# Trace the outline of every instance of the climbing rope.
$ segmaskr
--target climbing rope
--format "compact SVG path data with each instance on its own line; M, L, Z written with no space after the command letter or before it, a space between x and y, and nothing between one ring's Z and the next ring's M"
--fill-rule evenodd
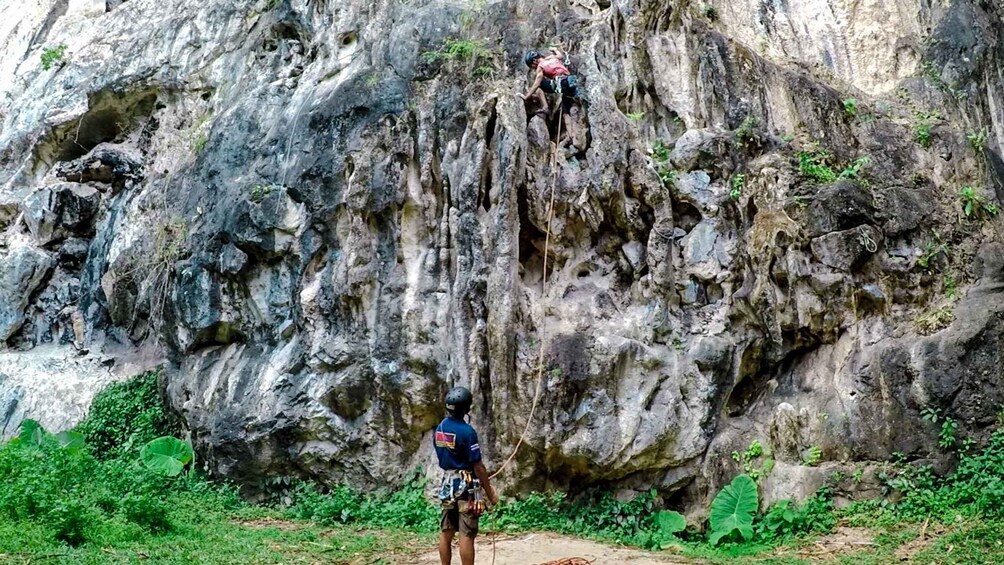
M540 345L538 355L538 367L535 391L530 411L523 431L513 451L498 469L488 479L495 479L515 457L524 440L532 422L540 396L544 371L544 354L547 336L546 331L546 310L541 315ZM547 229L546 233L543 260L543 271L541 289L541 299L545 297L548 277L547 265L555 196L555 191L557 179L557 154L561 141L561 132L563 112L559 113L556 141L552 151L552 167L553 173L547 217ZM489 525L492 545L492 558L491 565L495 565L497 552L495 534L495 529Z
M538 356L538 366L536 387L530 411L523 431L513 451L496 472L488 478L495 479L515 457L524 441L530 427L540 396L544 371L544 354L547 337L546 328L546 312L541 313L540 346ZM557 154L561 139L561 132L563 112L559 112L558 126L556 140L552 153L552 165L553 173L547 217L547 229L546 233L543 260L543 272L541 288L541 298L545 298L548 276L547 268L551 225L553 214L557 176Z

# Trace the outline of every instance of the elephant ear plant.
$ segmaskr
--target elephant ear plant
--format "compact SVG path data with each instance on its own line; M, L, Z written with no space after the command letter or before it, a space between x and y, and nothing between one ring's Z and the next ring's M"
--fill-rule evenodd
M151 441L142 448L140 455L140 459L145 467L158 474L167 477L175 477L181 474L187 464L193 460L193 451L190 445L186 442L170 436L164 436Z
M749 475L743 474L738 476L717 495L712 503L710 512L711 534L709 540L712 545L716 545L723 539L738 531L744 540L749 542L753 537L753 520L758 507L758 497L757 486Z

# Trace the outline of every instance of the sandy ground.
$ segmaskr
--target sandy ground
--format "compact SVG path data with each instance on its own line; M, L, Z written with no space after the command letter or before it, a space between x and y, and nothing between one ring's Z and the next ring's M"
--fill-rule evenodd
M563 558L578 557L591 561L593 565L645 565L688 564L693 562L682 558L623 548L613 547L591 541L545 533L538 533L518 536L496 537L495 565L536 565ZM476 548L476 565L492 565L492 542L490 536L479 536ZM440 565L438 553L430 552L400 561L401 565ZM453 562L459 564L459 557L455 547Z

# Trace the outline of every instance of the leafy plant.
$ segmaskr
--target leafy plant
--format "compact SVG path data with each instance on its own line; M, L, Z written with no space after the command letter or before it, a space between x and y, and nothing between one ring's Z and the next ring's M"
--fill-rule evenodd
M791 538L812 533L825 533L831 531L836 524L837 520L829 494L826 489L822 489L814 497L807 500L802 505L798 505L788 500L783 500L773 504L757 523L756 532L758 538L777 540Z
M774 464L774 460L768 457L764 459L760 465L756 465L756 461L765 455L762 445L759 440L753 440L744 452L733 451L731 455L732 459L742 465L743 472L750 476L755 481L766 476L772 471Z
M142 527L152 533L163 533L169 531L172 527L167 508L159 499L139 494L131 493L123 498L120 503L120 509L125 519Z
M634 542L643 547L650 549L664 549L679 541L675 534L684 531L686 527L686 518L681 514L675 511L661 511L654 514L654 528L649 531L642 531L633 538Z
M625 114L627 118L636 124L642 120L645 115L645 112L634 112Z
M721 540L730 536L737 532L744 540L749 541L753 536L753 518L758 506L758 496L756 484L749 475L742 474L738 476L717 495L711 504L710 515L711 534L709 540L712 545L717 545Z
M798 153L799 161L799 169L802 174L817 182L825 183L835 181L838 177L829 164L831 157L829 152L822 150L819 150L810 152L804 151Z
M444 62L454 64L466 64L468 72L473 76L481 78L493 78L500 66L500 51L489 49L484 40L449 38L444 41L443 45L440 49L423 53L421 58L430 63Z
M914 120L914 140L924 148L929 148L932 143L932 129L935 124L940 118L940 114L936 112L916 112Z
M981 155L988 141L988 131L986 127L983 127L978 130L967 133L967 139L970 146L977 155Z
M943 286L945 294L948 298L953 299L956 297L957 291L957 284L955 279L953 275L949 274L945 274L943 278Z
M732 177L731 184L730 197L735 200L739 199L745 186L745 176L743 173L739 173Z
M853 98L849 98L842 100L842 105L844 110L847 115L853 118L857 116L858 110L857 100Z
M274 185L270 184L254 184L249 191L249 197L250 201L256 204L260 203L268 197L274 190Z
M822 458L822 453L821 449L817 446L812 446L808 449L807 453L803 459L803 463L808 466L816 466L821 462Z
M186 442L170 436L165 436L153 440L145 445L140 452L140 459L147 468L156 473L168 477L176 477L181 473L186 465L192 461L193 453L190 445Z
M926 242L921 255L918 259L917 264L926 270L934 258L942 254L949 255L949 246L943 241L937 233L935 233L935 239Z
M960 197L964 214L966 218L971 218L984 220L997 215L1001 209L995 204L991 203L983 196L977 193L973 187L967 185L962 188L960 192Z
M652 151L652 155L656 162L661 163L667 162L670 157L670 151L663 141L658 140L653 144Z
M47 71L57 64L63 63L65 59L65 54L67 46L64 44L60 44L55 46L44 48L41 57L41 65L43 69Z
M839 175L839 178L856 179L859 177L864 167L872 162L870 156L863 156L856 159L849 165L843 169Z
M77 427L84 440L99 458L112 458L128 454L133 456L139 448L157 437L176 434L178 430L165 410L158 386L159 372L148 372L122 382L111 384L96 395L87 416Z
M748 115L741 123L739 127L735 130L734 135L737 142L743 147L758 139L755 131L758 124L756 116Z
M953 320L954 316L950 305L946 305L930 311L915 318L914 325L917 331L921 335L930 335L949 326Z
M939 446L943 449L948 449L955 445L956 439L956 431L958 427L958 423L954 419L946 417L942 422L939 432Z
M702 15L706 18L711 22L717 21L718 17L718 11L714 6L710 5L704 5L702 9Z

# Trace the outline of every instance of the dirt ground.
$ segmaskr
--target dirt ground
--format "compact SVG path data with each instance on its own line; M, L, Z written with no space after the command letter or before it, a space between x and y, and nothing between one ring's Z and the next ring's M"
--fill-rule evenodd
M537 533L518 536L496 536L495 565L537 565L564 558L578 557L591 561L592 565L678 565L694 563L692 561L668 555L608 546L600 543L547 533ZM490 565L492 561L492 542L490 536L478 537L476 549L476 565ZM440 565L438 553L432 551L401 562L403 565ZM459 563L459 556L454 547L454 563Z

